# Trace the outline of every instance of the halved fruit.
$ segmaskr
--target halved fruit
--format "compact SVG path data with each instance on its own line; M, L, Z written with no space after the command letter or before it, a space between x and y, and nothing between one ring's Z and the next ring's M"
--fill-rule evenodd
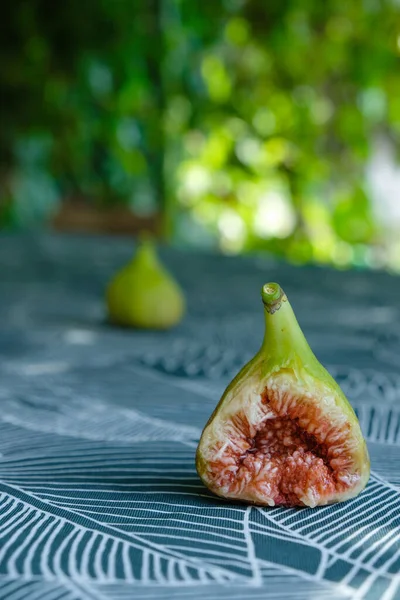
M265 311L265 335L261 348L254 358L242 369L227 388L205 427L197 449L196 460L197 471L206 486L217 495L258 505L315 506L348 500L359 494L367 484L370 471L368 451L355 413L338 385L313 354L299 326L286 296L278 284L270 283L263 286L262 295Z

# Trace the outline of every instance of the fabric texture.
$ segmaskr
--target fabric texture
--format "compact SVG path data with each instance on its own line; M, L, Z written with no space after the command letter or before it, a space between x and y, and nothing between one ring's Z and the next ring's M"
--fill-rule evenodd
M0 598L7 600L124 600L132 599L213 600L309 600L395 600L400 594L400 279L383 273L295 267L264 257L227 258L161 249L160 256L185 288L189 310L182 324L168 332L126 331L106 324L103 298L105 285L112 273L130 258L134 245L127 239L62 236L1 236L0 243ZM314 352L341 385L358 414L371 453L372 473L367 489L356 499L343 504L315 509L257 508L224 501L205 490L195 471L194 454L201 430L231 378L259 348L263 333L263 311L259 291L266 281L278 281L285 290Z

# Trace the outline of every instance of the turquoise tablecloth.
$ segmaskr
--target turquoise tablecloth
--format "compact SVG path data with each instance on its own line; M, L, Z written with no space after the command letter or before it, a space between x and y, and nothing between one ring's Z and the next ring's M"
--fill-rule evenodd
M125 332L105 325L102 291L110 274L131 255L132 245L125 240L44 236L40 238L2 236L0 244L0 598L10 600L86 600L169 599L186 600L321 599L392 600L400 595L400 279L376 272L336 272L315 268L297 268L260 258L236 259L162 251L163 258L188 292L189 312L183 324L168 333ZM194 469L194 453L201 430L231 376L257 350L262 339L263 315L259 294L262 283L277 279L286 291L315 352L341 384L358 413L369 446L373 471L367 490L358 498L345 504L312 510L263 509L228 503L211 495L201 484Z

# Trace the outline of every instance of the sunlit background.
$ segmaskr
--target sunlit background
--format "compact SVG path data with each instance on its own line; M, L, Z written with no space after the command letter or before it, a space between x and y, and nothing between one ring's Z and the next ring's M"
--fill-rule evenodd
M330 263L340 268L362 266L400 271L400 0L302 0L212 0L78 0L61 3L48 0L14 0L3 7L0 65L1 108L0 149L1 158L0 227L9 230L44 229L132 234L144 228L154 230L175 245L229 253L270 252L294 262Z

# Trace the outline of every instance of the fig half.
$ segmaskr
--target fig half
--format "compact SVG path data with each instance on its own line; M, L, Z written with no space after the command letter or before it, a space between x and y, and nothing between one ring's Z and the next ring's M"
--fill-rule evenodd
M265 317L265 336L259 352L238 374L227 388L204 429L197 449L196 460L197 471L205 485L213 492L222 497L259 505L314 506L344 501L357 496L366 486L371 471L368 451L355 413L338 385L313 354L300 328L287 297L277 283L267 283L262 289Z

